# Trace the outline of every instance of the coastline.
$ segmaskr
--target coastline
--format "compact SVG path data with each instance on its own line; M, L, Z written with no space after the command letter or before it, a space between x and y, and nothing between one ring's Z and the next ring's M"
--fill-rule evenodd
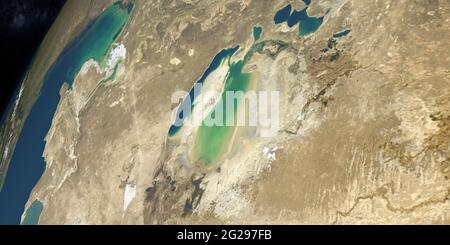
M19 82L17 91L22 87L22 93L19 99L18 94L14 95L11 103L5 114L0 131L0 137L2 140L0 143L0 190L1 192L8 170L10 161L14 152L16 144L19 138L22 128L27 117L40 94L45 75L54 62L62 51L84 27L88 25L91 20L96 17L111 0L105 1L100 4L91 0L87 0L83 2L79 1L70 0L64 6L49 31L46 35L33 58L23 80ZM94 8L92 4L98 4ZM65 24L70 22L70 25ZM79 14L73 14L74 12Z

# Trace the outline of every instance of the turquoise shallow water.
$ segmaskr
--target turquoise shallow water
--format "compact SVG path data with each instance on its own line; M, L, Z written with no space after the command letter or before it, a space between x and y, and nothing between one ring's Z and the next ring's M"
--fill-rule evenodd
M236 126L218 125L207 125L203 122L198 131L195 142L195 161L205 166L211 165L219 157L223 154L230 141L232 135ZM221 100L209 114L208 118L222 118L218 121L236 123L236 114L239 104L235 101L227 101L226 92L239 92L237 91L246 92L250 83L251 74L243 72L243 68L247 61L245 57L244 59L231 64L228 74L225 80L224 89L221 98ZM231 115L227 114L227 110L226 106L231 104L234 106Z
M55 74L58 78L62 77L71 88L74 79L85 62L90 59L93 59L102 64L103 59L109 50L111 45L117 37L126 23L131 9L129 9L128 5L121 5L120 3L116 3L102 13L73 43L64 50L60 57L53 66L52 70L57 70L50 75ZM56 74L60 71L64 71L63 74Z
M46 74L40 94L24 124L9 166L3 188L0 193L0 224L19 224L25 205L33 188L41 177L45 169L46 164L42 156L45 145L44 139L49 129L60 98L59 93L61 86L66 82L71 87L74 79L85 62L89 59L93 59L101 63L108 52L112 44L121 32L128 21L133 5L117 2L108 8L98 17L76 38L66 47Z
M40 215L43 209L43 204L39 200L35 200L29 207L26 211L25 214L24 218L21 224L24 225L37 225L39 222Z
M177 114L177 118L169 130L169 136L175 136L183 125L183 120L190 116L190 111L185 108L193 109L194 105L192 104L198 94L195 94L194 88L196 84L203 84L207 77L226 60L228 59L229 70L224 81L224 88L220 100L208 114L207 118L219 124L210 125L203 121L196 133L193 147L194 151L193 156L193 160L197 165L206 167L210 166L225 153L225 151L229 144L236 127L236 115L239 105L238 101L228 101L227 92L246 92L250 85L251 74L243 72L243 68L250 58L259 49L256 41L260 39L263 31L262 27L255 25L253 28L253 34L254 42L252 46L242 59L232 62L229 59L239 50L239 46L232 48L224 49L215 56L210 64L198 81L194 83L194 85L189 94L180 105ZM226 106L231 104L235 107L229 112ZM226 124L230 121L230 125Z
M241 92L245 94L251 87L251 73L247 73L243 71L244 67L251 58L255 52L258 52L258 45L256 42L260 37L263 30L262 27L255 26L253 29L254 41L253 45L247 52L242 59L229 63L230 68L224 82L224 90L219 102L214 106L213 110L209 112L208 118L217 120L223 124L215 125L207 125L204 120L197 132L195 140L193 160L199 165L208 167L213 165L225 154L228 147L232 143L232 137L235 131L240 126L236 126L238 109L244 101L239 101L233 98L229 98L226 94L228 92ZM227 110L229 105L233 106L232 110Z

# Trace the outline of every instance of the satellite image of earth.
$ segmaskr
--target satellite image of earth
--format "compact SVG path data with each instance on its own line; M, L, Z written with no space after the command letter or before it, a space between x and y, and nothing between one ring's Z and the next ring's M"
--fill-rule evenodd
M0 132L0 224L450 224L450 16L450 0L147 0L68 0L39 48L2 121ZM238 93L245 97L228 97Z

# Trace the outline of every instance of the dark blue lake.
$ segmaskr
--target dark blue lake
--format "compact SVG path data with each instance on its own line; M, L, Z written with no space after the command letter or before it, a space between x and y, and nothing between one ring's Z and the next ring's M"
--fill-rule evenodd
M346 29L346 30L339 32L337 32L333 34L333 38L339 38L347 36L351 31L350 29Z
M320 17L316 17L308 16L307 11L311 2L304 0L307 6L300 10L292 10L292 6L289 4L281 9L277 11L274 17L274 24L280 24L286 22L289 27L293 27L299 23L299 36L304 37L314 32L320 27L324 20L324 16Z

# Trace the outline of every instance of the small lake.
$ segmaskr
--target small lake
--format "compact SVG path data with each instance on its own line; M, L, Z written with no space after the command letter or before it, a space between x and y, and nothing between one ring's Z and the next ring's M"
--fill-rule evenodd
M24 225L38 225L41 212L42 212L44 206L43 205L39 200L35 200L25 212L23 220L21 224Z
M339 38L347 36L351 31L351 29L346 29L346 30L339 32L337 32L333 34L333 38Z
M85 62L92 58L101 64L113 43L120 34L127 22L134 6L130 3L117 2L104 11L101 15L91 22L85 30L66 47L46 74L40 94L24 124L14 151L5 180L3 188L0 193L0 224L19 224L27 201L32 190L41 177L45 169L46 165L44 158L42 157L45 145L44 139L50 128L53 117L60 99L59 91L66 81L70 89L76 76ZM33 202L25 215L31 212L30 220L36 220L35 216L39 217L37 210L44 208L42 204Z
M261 37L262 31L263 30L262 27L258 26L254 26L253 29L253 33L254 41L258 41Z

